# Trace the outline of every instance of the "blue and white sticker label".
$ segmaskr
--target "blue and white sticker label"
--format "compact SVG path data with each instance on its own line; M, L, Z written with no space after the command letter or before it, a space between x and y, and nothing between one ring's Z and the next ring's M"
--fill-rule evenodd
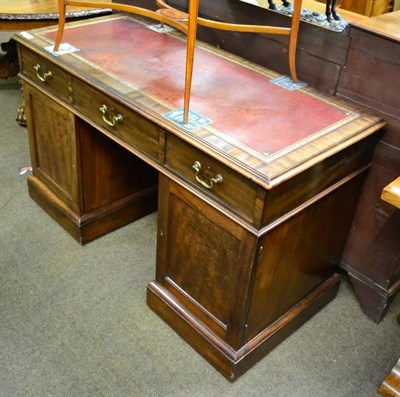
M272 81L270 82L291 91L299 89L307 85L305 82L298 81L296 84L289 76L281 76L270 80Z
M168 25L164 24L147 24L149 25L145 25L145 27L158 33L170 33L176 31L176 29Z
M212 121L204 116L192 110L189 110L188 119L188 123L186 124L183 123L184 109L180 108L163 114L164 117L181 127L190 132L202 127L203 127L212 123Z

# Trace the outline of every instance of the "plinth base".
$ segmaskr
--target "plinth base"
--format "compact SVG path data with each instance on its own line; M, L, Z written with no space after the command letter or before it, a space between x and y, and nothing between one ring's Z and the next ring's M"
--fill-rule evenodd
M31 198L71 235L76 240L83 245L114 230L155 211L157 208L157 186L148 188L90 213L80 216L75 213L62 201L47 189L45 185L38 180L35 176L29 176L28 181L29 193Z
M169 325L188 343L225 377L232 382L237 379L274 348L303 324L336 296L340 280L340 276L336 274L322 284L276 321L268 326L252 340L243 346L239 350L235 350L183 307L180 302L156 281L149 283L147 290L147 304L155 312Z

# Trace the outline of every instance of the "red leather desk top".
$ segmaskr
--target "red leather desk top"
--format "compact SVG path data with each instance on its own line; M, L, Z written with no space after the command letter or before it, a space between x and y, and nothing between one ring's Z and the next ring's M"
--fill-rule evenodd
M271 76L264 75L223 58L201 48L196 49L190 109L194 110L213 121L212 127L260 153L274 153L295 143L333 124L344 120L347 116L345 110L331 105L318 98L299 91L289 91L270 82ZM130 19L119 19L104 22L100 24L90 24L66 30L63 40L80 49L79 55L116 76L125 83L173 109L183 107L183 99L186 45L184 41L170 35L157 33ZM55 32L47 34L49 38L55 39Z
M57 27L38 29L30 40L18 33L18 39L62 66L74 71L85 80L96 82L134 108L150 114L162 125L196 146L203 147L216 158L230 161L237 170L266 186L271 186L282 181L376 131L385 124L380 119L361 112L344 101L325 95L310 87L305 87L291 91L273 84L271 80L281 75L233 55L198 42L196 50L190 109L213 121L211 124L189 132L177 126L163 116L166 112L183 107L183 101L186 44L180 33L165 34L155 32L145 27L143 23L126 16L116 15L67 24L62 40L78 48L78 52L55 57L43 49L47 46L51 47L55 39Z

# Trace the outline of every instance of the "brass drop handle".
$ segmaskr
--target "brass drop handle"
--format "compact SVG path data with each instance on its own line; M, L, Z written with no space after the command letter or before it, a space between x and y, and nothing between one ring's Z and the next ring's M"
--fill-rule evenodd
M200 162L196 160L192 166L193 170L196 172L195 177L198 182L204 187L208 189L212 189L215 184L221 184L223 181L223 177L219 174L218 174L213 177L208 177L204 172L201 178L199 174L200 173L202 166Z
M110 113L114 110L111 107L110 111L107 106L104 103L99 109L102 115L102 118L104 122L108 125L112 127L116 127L115 126L123 121L123 117L121 114L113 115Z
M40 64L37 64L33 67L36 72L37 77L43 82L45 82L50 78L52 77L52 73L50 70L46 72L41 71L42 67Z

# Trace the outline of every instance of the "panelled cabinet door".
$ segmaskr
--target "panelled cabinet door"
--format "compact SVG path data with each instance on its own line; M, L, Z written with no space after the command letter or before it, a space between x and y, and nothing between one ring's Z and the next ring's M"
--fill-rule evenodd
M257 239L242 227L192 193L165 177L160 177L159 192L159 220L156 281L179 301L181 305L222 339L233 347L237 347L244 324L246 302Z
M59 199L75 212L79 213L78 190L77 159L76 140L73 114L43 93L28 84L24 83L24 93L29 134L33 175L49 189Z

